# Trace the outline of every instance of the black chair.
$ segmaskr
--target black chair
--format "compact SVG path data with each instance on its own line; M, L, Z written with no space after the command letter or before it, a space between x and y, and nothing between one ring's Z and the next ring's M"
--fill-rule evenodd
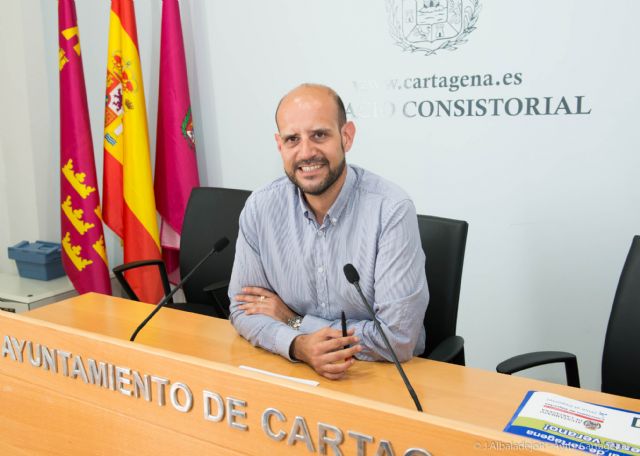
M614 299L606 333L602 358L602 392L635 398L640 398L640 335L640 236L635 235L620 277ZM558 362L565 363L568 386L580 387L576 355L565 352L534 352L511 358L499 364L496 369L499 373L510 374L533 367Z
M231 243L221 252L216 254L205 262L199 270L183 286L186 303L169 303L167 307L228 319L229 311L229 302L227 291L235 254L235 248L239 227L239 216L251 191L220 188L202 187L193 189L186 209L181 238L179 259L181 275L187 274L200 259L212 248L214 243L222 237L227 237ZM133 268L148 266L157 266L163 283L165 297L170 291L165 265L161 260L144 260L125 264L112 269L130 300L139 300L125 279L124 272Z
M429 288L430 298L424 321L426 336L425 352L419 357L461 365L465 365L464 350L464 339L456 334L457 317L462 274L468 228L468 222L425 215L417 215L422 247L426 255L426 274Z

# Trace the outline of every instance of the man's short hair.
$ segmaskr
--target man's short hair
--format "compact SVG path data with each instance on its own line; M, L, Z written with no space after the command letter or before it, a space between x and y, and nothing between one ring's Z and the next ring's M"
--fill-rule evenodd
M277 127L279 128L277 117L280 107L284 99L290 94L294 91L300 88L306 87L313 88L319 88L327 90L332 97L336 105L337 111L337 116L338 128L341 129L347 122L345 106L341 98L336 91L326 85L310 83L303 83L293 89L283 96L280 100L277 106L275 113L275 119Z

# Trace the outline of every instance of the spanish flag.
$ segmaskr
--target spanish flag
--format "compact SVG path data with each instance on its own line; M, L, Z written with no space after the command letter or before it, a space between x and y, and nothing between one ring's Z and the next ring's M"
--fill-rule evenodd
M111 295L111 290L100 209L100 204L84 77L78 27L74 0L59 0L58 4L60 107L60 191L62 256L64 269L78 293L95 292Z
M103 213L105 223L122 239L125 264L136 260L161 259L150 159L147 122L142 73L139 55L134 7L132 0L112 0L111 4L106 85L104 142ZM156 303L163 297L162 287L157 267L145 267L126 272L127 280L142 302Z

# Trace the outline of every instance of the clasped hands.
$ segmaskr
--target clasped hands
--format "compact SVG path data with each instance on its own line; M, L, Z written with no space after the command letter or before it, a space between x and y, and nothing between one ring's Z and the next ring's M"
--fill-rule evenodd
M297 360L303 361L310 366L319 374L327 378L334 380L344 377L347 371L355 362L354 355L362 350L358 337L354 335L354 329L347 330L347 336L343 337L340 330L327 327L310 334L302 334L293 340L291 352ZM261 287L244 287L241 294L236 295L235 300L244 303L237 306L248 315L259 314L267 315L275 320L287 323L289 319L297 315L284 303L276 293Z

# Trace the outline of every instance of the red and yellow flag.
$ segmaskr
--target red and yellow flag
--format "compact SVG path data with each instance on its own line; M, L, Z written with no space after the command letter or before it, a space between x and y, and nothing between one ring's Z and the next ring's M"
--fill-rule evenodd
M106 86L104 144L103 209L105 223L122 239L125 263L134 261L161 258L150 159L147 122L142 73L139 55L134 7L132 0L111 0ZM155 303L161 299L163 294L159 275L156 267L144 267L127 272L127 280L141 301Z
M61 173L60 178L62 258L65 271L78 293L95 292L111 295L111 290L100 209L98 189L85 86L75 5L74 0L58 0L60 103L60 161Z

